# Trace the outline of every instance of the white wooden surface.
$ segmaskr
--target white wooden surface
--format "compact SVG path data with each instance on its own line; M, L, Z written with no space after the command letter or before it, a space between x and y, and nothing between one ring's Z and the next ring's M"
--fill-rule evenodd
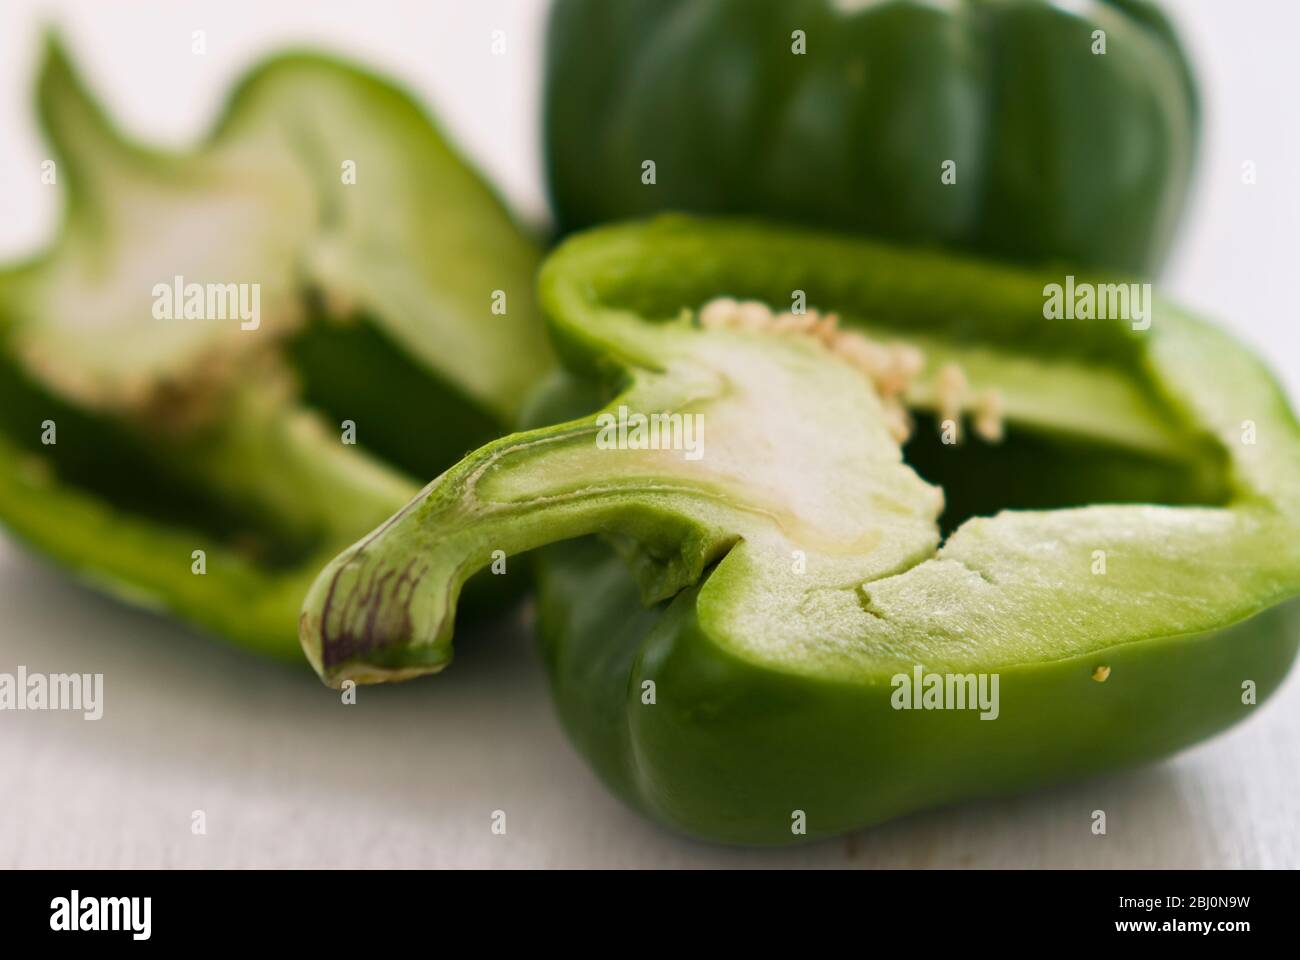
M0 539L0 670L104 672L106 710L98 723L58 713L0 713L0 866L1226 866L1300 867L1300 673L1246 725L1161 764L1025 796L924 814L846 839L785 851L740 851L682 840L643 820L609 797L566 743L551 712L539 663L523 628L509 624L458 641L458 663L438 680L361 692L358 705L345 708L306 671L269 666L161 619L122 607L72 583ZM256 53L290 40L317 41L385 65L434 103L447 126L530 218L542 216L535 105L540 2L336 3L28 3L12 0L0 7L0 262L39 245L52 225L56 200L33 181L43 155L25 98L40 24L57 21L117 111L141 133L178 143L202 130L229 78ZM1293 227L1300 217L1300 126L1286 100L1300 79L1293 48L1300 12L1290 0L1183 1L1177 11L1200 60L1210 115L1196 203L1167 280L1176 294L1235 327L1275 363L1295 396L1300 396L1300 339L1293 291L1300 254ZM189 54L190 29L208 30L208 56ZM1091 835L1089 814L1107 810L1108 836ZM506 30L507 56L488 53L493 29ZM491 814L507 811L507 835L490 832ZM206 813L207 835L191 835L191 814ZM1245 161L1257 164L1258 184L1240 183Z

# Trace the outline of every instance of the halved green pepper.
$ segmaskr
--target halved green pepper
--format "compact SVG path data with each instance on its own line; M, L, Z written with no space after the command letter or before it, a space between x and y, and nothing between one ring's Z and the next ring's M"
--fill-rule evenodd
M406 93L356 68L310 54L283 55L260 65L238 84L211 136L195 150L168 154L132 143L114 129L94 103L56 42L50 41L38 83L40 117L56 154L43 173L68 192L63 228L50 250L29 263L0 271L0 521L16 535L117 596L162 608L263 652L297 657L297 615L303 594L319 564L416 494L420 483L514 421L523 395L552 363L532 291L540 251Z
M546 62L545 139L548 180L557 218L565 231L661 211L762 216L911 243L935 244L1033 264L1052 261L1137 273L1154 272L1164 258L1185 200L1198 136L1199 106L1193 77L1180 43L1160 9L1144 0L960 0L938 4L920 0L558 0L551 15Z
M740 843L781 843L861 827L916 809L1090 773L1163 755L1243 719L1279 685L1296 653L1300 555L1300 429L1268 370L1224 333L1159 300L1144 331L1128 321L1045 320L1046 275L758 224L669 218L593 231L566 242L544 265L539 287L552 335L570 372L535 410L582 414L487 444L429 485L416 499L323 570L303 608L302 644L325 682L387 680L436 671L449 663L457 595L466 578L496 556L541 548L540 632L560 712L573 739L615 791L648 813L690 834ZM904 447L891 428L882 391L829 342L774 324L708 324L719 296L783 307L803 294L808 305L839 312L842 327L924 352L925 362L904 397L919 426ZM973 386L999 389L1005 436L944 443L952 424L940 373L959 364ZM629 424L655 413L675 415L656 444ZM966 705L952 700L951 678L972 683ZM950 699L929 702L934 675ZM975 710L977 690L997 698Z

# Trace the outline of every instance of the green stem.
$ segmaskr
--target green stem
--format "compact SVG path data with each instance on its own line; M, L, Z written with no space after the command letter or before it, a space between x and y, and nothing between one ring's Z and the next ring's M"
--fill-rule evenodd
M620 533L634 543L643 590L648 601L666 597L699 578L703 570L735 537L710 519L723 496L703 478L671 477L659 458L631 450L597 451L597 421L588 419L509 437L480 449L432 483L402 511L336 559L318 577L307 597L299 634L309 658L327 682L392 680L438 671L450 662L453 621L460 588L473 573L490 566L503 573L505 558L551 543L594 533Z

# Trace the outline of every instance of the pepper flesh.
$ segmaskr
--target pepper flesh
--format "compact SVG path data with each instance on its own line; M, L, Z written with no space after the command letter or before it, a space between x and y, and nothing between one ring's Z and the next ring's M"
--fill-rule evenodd
M99 586L129 601L174 613L261 652L297 658L297 612L318 565L418 492L420 482L515 419L522 397L552 362L531 291L540 250L403 92L354 67L311 54L287 54L261 64L239 83L209 139L193 150L168 154L138 145L117 132L89 95L57 41L50 40L37 87L41 119L55 152L56 182L68 188L63 227L48 252L0 272L0 518L11 532ZM207 290L191 316L188 295L171 297L172 288ZM495 293L508 309L493 312Z
M1295 654L1300 565L1295 505L1300 484L1300 430L1275 383L1260 363L1215 329L1160 301L1145 332L1118 320L1063 325L1043 318L1044 276L758 224L667 219L594 231L567 242L545 265L539 286L553 336L578 386L556 390L592 413L505 438L477 450L322 572L304 606L301 640L327 683L404 678L448 664L457 591L492 555L542 548L541 630L561 713L576 742L621 795L688 833L735 842L786 842L864 826L913 809L1068 777L1164 754L1245 717L1244 682L1262 699L1278 686ZM720 295L780 304L795 291L842 316L845 326L927 342L931 365L956 358L1005 395L1006 446L968 444L975 461L954 460L944 482L999 487L1031 459L1037 507L961 517L942 538L943 493L906 464L871 384L839 356L804 338L698 326L694 312ZM995 720L962 710L893 710L896 677L924 673L998 675L1002 700ZM704 416L704 456L691 460L682 449L607 449L597 444L604 415L620 410ZM790 832L794 811L806 814L806 833ZM1247 420L1266 442L1245 441Z

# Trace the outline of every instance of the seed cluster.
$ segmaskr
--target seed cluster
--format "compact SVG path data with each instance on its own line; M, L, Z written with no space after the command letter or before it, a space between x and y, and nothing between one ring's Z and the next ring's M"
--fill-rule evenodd
M886 343L874 340L857 331L841 329L837 313L811 310L801 313L786 312L778 314L761 301L716 297L699 310L699 324L706 329L724 329L808 336L865 374L882 400L886 426L896 441L902 444L911 436L914 424L904 402L907 391L923 372L927 363L921 349L898 341ZM940 424L950 420L955 426L955 441L960 435L961 416L970 389L963 369L952 362L936 371L935 390ZM973 430L988 442L999 442L1003 436L1003 405L1000 391L993 389L983 391L971 404Z

